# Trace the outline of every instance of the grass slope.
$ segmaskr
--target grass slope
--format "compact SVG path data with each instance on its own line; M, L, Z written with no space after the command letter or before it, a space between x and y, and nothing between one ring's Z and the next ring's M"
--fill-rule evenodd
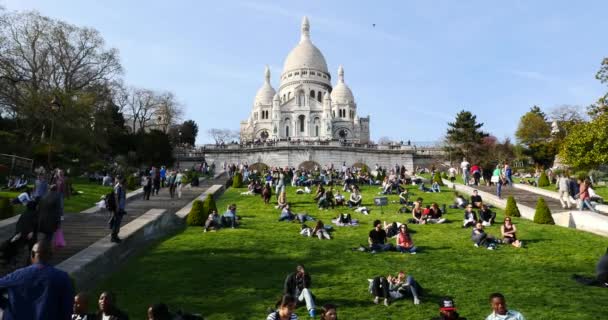
M605 252L606 238L556 226L536 225L526 220L514 218L519 230L519 236L529 248L519 249L503 245L496 251L475 248L470 240L470 229L461 229L462 210L449 209L447 216L453 223L441 225L412 225L414 243L421 249L418 255L407 255L391 252L373 255L349 250L365 242L374 219L405 221L410 215L397 214L396 195L390 196L391 203L382 213L375 207L369 216L352 214L361 221L360 227L338 228L333 234L335 240L325 241L299 236L299 224L276 221L280 213L272 206L265 206L259 197L241 196L242 189L229 189L217 204L221 211L230 203L237 203L239 214L243 216L243 227L204 234L200 228L192 227L156 246L144 255L131 260L122 270L100 285L99 290L108 289L118 293L120 305L134 318L144 317L148 304L162 301L175 308L204 313L210 319L265 319L265 311L280 296L284 278L298 263L303 262L313 277L312 290L318 299L317 304L334 303L338 305L341 319L427 319L437 314L437 299L443 295L454 295L461 314L471 319L483 319L491 311L486 299L491 292L499 291L506 295L509 306L524 313L528 319L594 319L606 309L600 301L608 301L608 289L582 287L569 279L572 273L592 273L597 259ZM397 301L388 307L372 305L366 278L393 273L403 269L413 275L427 291L421 305L416 306L409 300ZM330 219L347 208L320 212L312 202L312 195L296 195L293 188L288 188L288 198L297 213L305 211L329 225ZM422 196L426 202L451 203L453 196L449 191L438 194L422 193L411 187L416 196ZM364 204L370 208L378 187L363 187ZM305 307L300 306L296 313L303 319L307 318ZM499 235L499 226L488 228L490 234ZM502 211L498 210L498 221L503 219Z

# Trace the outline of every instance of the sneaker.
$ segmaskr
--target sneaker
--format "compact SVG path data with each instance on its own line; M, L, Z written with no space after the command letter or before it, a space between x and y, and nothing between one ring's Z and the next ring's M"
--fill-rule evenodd
M478 247L480 246L476 243L475 242L474 247Z
M492 246L490 246L486 249L491 250L493 250L496 249Z
M420 302L419 298L415 297L414 298L414 303L415 305L419 305L420 303Z
M373 254L376 254L376 250L373 250L369 253Z
M309 311L309 315L312 319L313 318L316 316L315 309L310 309Z
M386 297L384 300L384 304L385 306L389 306L389 301Z
M379 297L375 297L373 301L375 303L373 304L378 304L379 302Z
M413 255L417 254L415 251L414 252L410 252L411 255Z

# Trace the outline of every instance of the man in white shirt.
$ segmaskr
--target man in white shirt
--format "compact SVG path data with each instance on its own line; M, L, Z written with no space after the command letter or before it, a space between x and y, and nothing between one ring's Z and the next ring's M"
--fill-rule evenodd
M562 173L560 173L556 183L558 187L559 197L560 202L562 206L565 210L567 208L569 209L571 205L570 206L569 196L570 198L569 191L569 185L570 183L569 178Z
M490 295L490 303L492 307L493 312L485 318L488 320L525 320L524 316L520 313L514 310L508 310L504 296L500 293L494 293Z
M462 177L465 185L467 185L469 184L469 180L470 172L469 173L470 167L470 163L465 159L467 158L463 158L463 161L462 161L460 166L462 170Z

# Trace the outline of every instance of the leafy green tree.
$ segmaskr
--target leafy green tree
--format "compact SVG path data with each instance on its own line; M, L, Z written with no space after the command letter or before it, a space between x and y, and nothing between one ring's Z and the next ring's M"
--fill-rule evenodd
M449 122L446 137L446 142L447 146L445 149L450 156L451 160L466 157L470 159L474 150L488 134L482 131L483 123L477 123L477 116L468 111L462 110L457 114L454 122Z
M543 197L539 197L537 203L535 212L534 219L533 221L538 224L549 224L554 225L555 223L550 210L545 201Z
M608 164L608 113L604 113L589 122L580 123L572 127L569 133L565 138L561 146L560 155L564 162L576 168L585 169L592 169L604 164Z
M518 142L524 146L523 154L530 157L539 165L545 167L550 167L557 153L557 147L551 136L551 127L544 114L538 106L533 106L531 110L522 116L517 130L515 134Z

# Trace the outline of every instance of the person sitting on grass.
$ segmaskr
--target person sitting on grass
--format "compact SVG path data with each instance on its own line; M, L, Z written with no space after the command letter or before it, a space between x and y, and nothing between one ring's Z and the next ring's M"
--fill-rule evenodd
M320 182L317 186L317 189L315 193L314 200L317 201L322 198L325 194L325 189L321 183Z
M341 194L339 190L336 190L336 195L334 196L335 200L336 207L337 206L344 206L345 202L345 197Z
M236 204L233 204L229 205L227 210L223 215L221 219L222 224L224 227L228 227L235 228L237 225L237 216L236 211L237 207Z
M432 203L432 204L429 209L429 214L427 214L427 223L436 224L441 224L446 222L446 219L441 216L443 216L443 212L442 211L439 207L437 203Z
M208 232L210 230L216 230L220 229L221 225L221 219L216 210L211 210L206 221L205 220L204 232Z
M475 226L475 225L477 221L477 216L473 209L472 204L471 206L470 204L466 206L464 214L463 227L464 228Z
M80 291L74 298L73 311L71 319L74 320L93 320L97 319L97 315L92 313L88 313L89 307L89 299L86 293Z
M296 219L296 215L291 211L289 202L283 208L278 221L280 222L283 221L293 221Z
M481 246L485 247L489 250L494 250L496 246L494 238L486 233L484 229L482 224L478 222L473 230L472 229L471 239L474 243L475 248Z
M434 181L431 186L431 191L437 193L441 192L439 183L436 181Z
M471 202L470 202L473 206L474 208L481 209L482 207L483 202L482 197L478 194L478 190L474 190L473 193L473 195L471 197Z
M369 291L374 297L373 303L378 304L380 299L384 297L384 305L388 306L391 300L395 300L402 299L406 297L412 297L415 305L421 304L419 297L423 290L413 277L405 274L405 272L400 271L396 277L389 275L386 277L379 276L367 280L370 282Z
M455 196L453 205L450 206L450 208L459 209L457 208L464 209L468 204L467 200L460 194L457 192L455 192Z
M408 228L406 224L401 224L399 227L399 232L396 238L396 247L398 252L405 253L416 254L417 249L414 245L409 232Z
M327 230L326 230L324 225L322 221L320 220L318 220L313 230L312 231L312 235L316 235L320 240L327 239L327 240L331 240L331 236Z
M427 188L424 183L425 182L421 182L418 189L419 190L423 192L434 192L431 188Z
M326 200L329 206L333 209L335 208L336 202L335 204L335 199L333 193L333 186L330 186L328 190L326 190L325 195Z
M462 317L457 313L455 305L453 298L449 297L443 297L439 302L439 308L440 315L431 319L433 320L467 320L467 318Z
M261 195L263 200L265 204L269 204L272 194L272 188L267 184L266 183L263 187Z
M337 311L337 306L332 304L325 304L322 308L322 310L320 316L320 320L338 320Z
M97 319L125 320L129 319L128 315L119 309L116 304L116 298L114 294L110 292L105 291L100 295L98 303L99 305L99 311L97 315Z
M348 203L349 207L357 207L361 206L362 201L362 197L357 187L354 187L349 199Z
M425 224L427 220L424 220L423 213L422 203L423 199L422 198L418 198L414 204L412 211L412 218L408 219L409 223L418 224Z
M522 247L523 243L519 240L518 240L516 235L517 229L515 225L512 222L510 217L506 217L502 226L501 227L501 233L503 238L503 242L514 246L519 248Z
M356 219L352 219L350 213L340 213L336 219L332 219L332 223L336 224L338 226L357 226L358 224L358 220Z
M525 320L525 318L522 314L517 311L513 310L508 310L505 298L501 293L492 293L489 298L492 309L492 313L486 317L486 320Z
M374 220L374 228L369 233L368 239L369 247L372 253L388 251L393 249L391 244L387 242L387 235L385 231L382 227L382 224L380 220Z
M485 226L490 226L495 222L496 214L496 213L490 210L486 204L482 204L481 210L479 212L479 216L480 220L484 227Z
M281 301L279 302L278 309L267 316L266 320L299 320L298 316L294 312L296 308L296 298L290 295L283 295Z
M296 266L296 272L289 274L286 278L284 284L284 294L289 295L296 298L300 302L304 301L306 303L306 307L311 317L315 317L315 305L314 296L310 289L312 283L310 275L305 269L303 265L300 264Z
M399 203L403 205L408 205L409 201L409 192L407 188L405 188L399 195Z
M279 209L283 209L287 204L286 193L285 191L281 191L278 198L277 202L277 206L275 208Z

